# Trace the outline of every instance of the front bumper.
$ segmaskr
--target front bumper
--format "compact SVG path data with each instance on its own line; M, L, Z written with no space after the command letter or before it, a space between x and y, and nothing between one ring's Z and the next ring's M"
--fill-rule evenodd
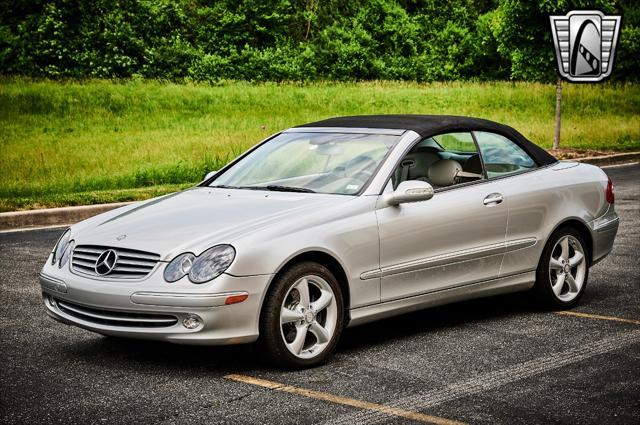
M224 274L204 285L196 285L186 282L177 285L154 280L153 275L163 275L157 271L143 282L132 282L96 280L75 275L68 270L59 270L48 262L40 276L44 304L48 315L59 321L105 335L143 339L161 340L181 344L212 345L235 344L251 342L258 338L260 310L264 296L272 275L237 277ZM240 303L225 305L225 300L232 295L247 295L246 299ZM201 324L191 330L182 323L189 318L197 318Z

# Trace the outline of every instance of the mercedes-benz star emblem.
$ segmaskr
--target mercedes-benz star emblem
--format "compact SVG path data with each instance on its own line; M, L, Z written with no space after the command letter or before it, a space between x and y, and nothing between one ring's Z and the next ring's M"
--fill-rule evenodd
M100 255L96 261L95 267L95 271L97 275L103 276L108 274L115 268L118 256L115 250L110 249L105 251Z

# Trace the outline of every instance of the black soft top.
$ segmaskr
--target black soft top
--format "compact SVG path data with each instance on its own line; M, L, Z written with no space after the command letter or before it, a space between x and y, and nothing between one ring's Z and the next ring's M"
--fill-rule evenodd
M364 115L362 116L353 116L337 117L302 125L298 127L335 127L413 130L424 138L447 132L462 131L485 131L500 134L515 142L524 150L540 165L548 165L558 161L546 151L527 139L516 130L508 126L484 119L460 116L440 115Z

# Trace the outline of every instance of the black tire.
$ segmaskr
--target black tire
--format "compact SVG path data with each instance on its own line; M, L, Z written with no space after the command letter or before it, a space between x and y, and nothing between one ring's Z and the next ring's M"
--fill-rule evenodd
M260 332L258 347L265 356L267 361L278 366L293 369L298 369L314 367L325 363L334 351L344 326L344 304L340 286L331 272L323 265L313 262L301 262L288 268L277 276L269 289L262 307L259 326ZM296 357L286 346L281 335L280 312L284 298L292 285L303 277L310 275L315 275L324 279L332 288L337 306L337 321L335 330L326 348L315 357L307 359Z
M577 230L572 227L561 227L554 232L550 237L542 253L536 273L536 282L534 288L534 293L543 307L554 310L570 309L577 305L587 286L590 263L590 254L586 243L583 236ZM552 251L558 242L566 236L571 236L579 241L585 253L586 268L584 277L584 281L577 296L573 299L569 301L565 301L558 298L553 291L550 275L550 262Z

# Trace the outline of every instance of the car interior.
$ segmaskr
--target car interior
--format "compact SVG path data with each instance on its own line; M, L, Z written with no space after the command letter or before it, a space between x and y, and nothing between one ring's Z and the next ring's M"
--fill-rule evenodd
M418 143L402 160L392 176L392 181L394 190L402 182L408 180L418 180L428 182L436 189L479 180L484 178L482 163L480 156L471 139L471 143L456 140L454 135L443 135L443 137L436 136L425 139ZM443 143L447 136L449 136L449 143Z

